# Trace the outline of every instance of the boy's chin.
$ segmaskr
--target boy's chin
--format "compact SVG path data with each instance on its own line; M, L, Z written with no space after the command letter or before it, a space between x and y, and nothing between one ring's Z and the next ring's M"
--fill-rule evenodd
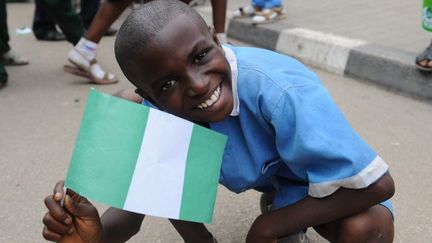
M203 114L199 116L197 120L201 122L219 122L230 116L231 113L233 108L232 109L233 105L231 104L227 105L226 105L223 110L218 110L217 112L209 110L208 112L203 112ZM210 113L206 115L205 114L205 113Z

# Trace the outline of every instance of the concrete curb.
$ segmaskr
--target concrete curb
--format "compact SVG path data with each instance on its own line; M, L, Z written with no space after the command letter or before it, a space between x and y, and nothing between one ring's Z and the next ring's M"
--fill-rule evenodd
M427 73L420 71L415 67L414 62L416 54L392 48L385 47L366 42L361 40L355 40L316 31L305 29L289 25L283 22L279 22L263 25L253 26L249 20L243 19L230 19L227 33L229 37L261 47L283 53L294 57L309 65L334 73L341 75L345 75L370 81L386 87L395 90L421 98L428 99L432 99L432 73Z

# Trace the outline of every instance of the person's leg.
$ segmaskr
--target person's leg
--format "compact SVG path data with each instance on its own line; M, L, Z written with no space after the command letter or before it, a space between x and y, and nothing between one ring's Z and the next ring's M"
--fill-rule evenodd
M200 223L190 222L178 220L170 219L170 221L174 227L181 236L186 243L215 243L217 242L215 238L213 236L207 229L204 224Z
M92 22L100 7L100 0L85 0L81 1L81 8L80 15L84 23L85 28L88 29ZM105 31L104 36L112 36L116 34L118 30L114 28L110 27Z
M93 20L99 9L100 5L100 0L81 0L80 5L81 3L81 9L79 15L80 13L81 18L83 21L85 28L88 28Z
M29 61L25 58L24 58L16 52L12 50L9 44L9 38L7 22L7 16L6 5L5 1L0 1L0 61L4 65L25 65L29 63ZM4 77L5 72L4 70L3 75Z
M6 84L8 79L8 75L4 66L3 63L0 62L0 87Z
M7 22L6 2L7 1L0 1L0 54L3 54L9 52L11 48L10 49L9 42L9 38Z
M101 217L101 221L103 226L103 242L107 243L116 242L125 242L139 232L142 223L145 217L145 215L135 213L115 208L108 208ZM212 235L202 223L189 222L170 219L170 221L186 243L216 243Z
M101 84L110 84L118 82L118 79L113 74L105 72L96 61L96 51L99 43L106 31L124 10L125 8L129 6L132 0L107 0L102 3L96 15L90 25L86 33L68 54L67 59L75 66L65 66L64 70L69 73L91 79L94 83Z
M43 5L44 4L40 2L43 0L35 0L35 8L33 20L33 26L32 24L33 31L36 37L50 30L56 29L55 28L55 21L51 16L45 9Z
M108 208L101 217L101 221L103 226L103 243L120 242L125 242L139 232L142 223L144 219L145 215L135 213L119 209L113 208Z
M225 26L225 22L227 5L227 1L225 0L211 0L212 7L213 11L213 25L215 29L217 37L222 44L226 43Z
M131 4L133 0L107 0L102 3L97 13L89 27L85 35L85 38L95 43L99 43L99 42L104 35L106 31L127 7Z
M8 44L9 38L7 24L6 6L5 1L1 1L0 6L0 54L4 54L10 50L10 48ZM8 79L8 75L4 66L0 61L0 85L5 85Z
M65 35L68 41L74 45L78 43L80 39L83 35L85 30L83 23L80 16L76 13L72 7L72 3L71 0L43 0L41 2L45 8L51 15L53 17L60 28Z
M56 24L54 19L45 8L41 0L35 0L35 9L32 28L35 36L38 40L57 41L65 40L67 38L56 29Z
M341 243L346 242L355 243L357 242L362 243L375 242L380 243L393 242L394 234L394 229L393 218L390 211L384 206L379 204L372 207L367 210L343 219L337 221L314 227L315 230L322 236L331 242L339 242Z

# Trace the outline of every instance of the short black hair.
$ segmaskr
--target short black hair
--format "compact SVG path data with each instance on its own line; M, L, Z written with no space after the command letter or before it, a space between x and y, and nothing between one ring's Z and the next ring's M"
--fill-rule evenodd
M115 55L120 67L127 78L133 83L135 83L135 81L132 74L128 73L126 67L133 67L137 65L136 60L137 55L143 54L142 50L146 47L155 36L167 25L181 15L185 15L191 18L195 24L207 29L207 25L201 16L193 9L183 2L176 0L154 0L144 4L132 12L123 23L118 32L115 43Z

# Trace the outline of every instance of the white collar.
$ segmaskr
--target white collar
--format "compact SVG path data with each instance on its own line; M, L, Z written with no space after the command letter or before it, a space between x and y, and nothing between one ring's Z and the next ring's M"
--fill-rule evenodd
M236 57L234 53L230 48L226 46L222 46L225 54L225 56L230 66L231 72L231 78L232 78L231 82L233 98L234 102L233 103L233 109L230 115L231 116L238 116L240 111L238 110L240 109L239 98L237 88L237 80L238 76L237 61Z

